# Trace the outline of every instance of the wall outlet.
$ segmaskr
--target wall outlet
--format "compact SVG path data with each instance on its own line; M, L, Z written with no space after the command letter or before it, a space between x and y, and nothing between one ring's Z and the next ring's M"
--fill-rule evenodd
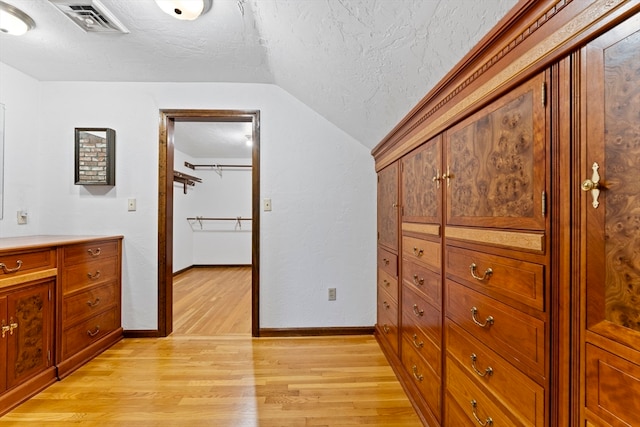
M272 205L271 200L270 198L267 198L263 199L263 209L266 213L266 211L271 211L272 209Z
M331 301L335 301L336 299L336 288L329 288L328 291L328 300Z
M129 198L128 201L128 211L136 211L136 199L134 198Z

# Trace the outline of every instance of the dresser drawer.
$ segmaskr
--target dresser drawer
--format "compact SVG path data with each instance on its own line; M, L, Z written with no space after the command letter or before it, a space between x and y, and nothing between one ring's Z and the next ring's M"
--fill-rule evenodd
M84 320L95 315L106 308L110 307L120 302L120 297L116 283L112 282L99 286L90 288L74 295L63 298L62 319L64 325L69 326L76 322Z
M63 252L64 266L69 266L90 261L102 259L118 255L118 240L107 240L67 246L63 248Z
M405 258L404 257L402 267L402 274L405 285L410 286L421 293L428 302L437 307L441 306L441 275L419 264L412 262Z
M435 341L420 328L409 315L403 312L402 326L403 346L410 345L414 351L422 357L430 366L437 375L441 376L441 345L440 341ZM405 351L404 346L401 351Z
M640 394L640 366L593 345L586 343L586 408L612 425L640 426L640 402L637 398Z
M530 426L531 424L519 419L513 414L507 415L501 407L497 404L493 395L484 391L477 386L466 373L461 370L455 362L447 357L446 364L447 399L452 398L469 420L465 423L456 425L490 425L494 427ZM517 383L513 383L514 388L518 387Z
M4 255L0 255L0 280L10 277L18 276L43 270L51 269L56 267L56 251L49 249L25 252L12 253Z
M378 268L378 288L384 290L394 301L398 302L398 281L396 277L393 277L383 270Z
M412 286L403 284L402 304L402 308L403 323L406 323L406 319L410 319L426 333L435 342L441 342L442 332L442 321L441 310L428 303L419 292L415 291Z
M544 412L545 398L544 389L510 364L473 338L454 323L447 319L445 328L448 356L458 362L468 376L473 377L494 394L497 400L507 407L509 412L515 414L528 425L539 427L545 426L545 416Z
M397 255L394 254L378 246L377 258L377 262L378 268L382 269L386 272L393 277L397 277L398 275L397 271L398 267L397 259Z
M385 304L383 299L379 297L377 311L377 323L382 331L382 336L392 348L395 354L398 354L398 333L399 335L398 326L398 317L397 304L388 302Z
M545 307L544 294L544 266L514 259L448 246L445 252L447 273L448 277L454 277L456 281L468 284L476 290L497 299L513 304L523 304L542 311Z
M70 328L66 329L62 336L62 352L65 359L73 355L84 348L89 346L104 336L120 327L118 313L120 307L113 308Z
M439 422L441 418L441 378L412 347L412 344L403 339L402 348L402 363L414 383L420 391L420 393L430 408L433 414Z
M402 236L402 244L403 258L426 266L437 273L441 272L441 247L440 243L430 241L408 236Z
M499 354L520 369L532 375L537 375L539 380L544 377L545 359L545 323L539 319L535 318L452 281L446 279L446 315L470 334L491 349Z
M111 257L88 263L80 264L65 268L63 272L63 279L62 283L63 291L65 295L71 292L102 283L116 280L119 278L119 274L117 258Z

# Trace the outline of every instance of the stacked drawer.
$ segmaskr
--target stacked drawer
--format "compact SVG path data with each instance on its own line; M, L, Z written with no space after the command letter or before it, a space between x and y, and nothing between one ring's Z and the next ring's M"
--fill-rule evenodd
M512 258L455 246L447 246L445 265L447 272L445 305L446 367L447 400L445 411L448 419L458 419L465 416L469 422L494 425L545 426L545 383L547 330L544 299L544 266L515 257L519 255L514 251Z
M63 248L61 257L62 275L60 319L62 332L59 353L60 360L59 377L64 376L88 359L112 344L113 338L118 340L121 335L121 315L120 304L121 296L120 273L120 239L114 239L69 245Z
M378 304L377 311L377 323L382 330L382 336L386 344L393 350L394 354L398 354L398 264L396 255L380 247L378 249L378 274L377 297Z
M403 365L429 408L434 418L440 423L441 403L441 347L442 336L441 305L441 247L438 236L426 234L418 234L417 231L428 231L434 227L412 224L411 226L403 224L402 253L402 336L401 358Z

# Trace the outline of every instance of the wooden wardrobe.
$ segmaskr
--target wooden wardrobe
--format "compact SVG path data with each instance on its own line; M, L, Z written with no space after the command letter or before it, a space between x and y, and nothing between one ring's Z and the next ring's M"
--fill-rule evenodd
M522 1L373 149L378 175L378 315L376 333L382 348L426 426L640 426L640 1L590 0Z

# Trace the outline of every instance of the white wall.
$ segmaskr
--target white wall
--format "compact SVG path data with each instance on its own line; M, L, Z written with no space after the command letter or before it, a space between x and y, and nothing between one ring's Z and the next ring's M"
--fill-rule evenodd
M19 187L5 192L5 205L9 211L26 204L33 223L27 228L13 227L14 216L6 215L2 222L3 235L30 234L124 234L123 287L123 321L125 329L155 329L157 325L157 249L158 137L159 109L257 109L261 111L261 195L273 199L273 212L262 212L261 223L260 327L267 328L350 326L372 326L375 322L375 177L373 160L368 149L277 86L260 84L37 82L1 64L1 102L7 105L7 163L14 162L5 172L5 183L20 181ZM116 130L116 187L86 187L73 185L73 132L75 127L109 127ZM137 198L137 212L127 212L127 200L130 196ZM328 287L337 287L338 301L327 302ZM17 95L21 86L27 93Z

